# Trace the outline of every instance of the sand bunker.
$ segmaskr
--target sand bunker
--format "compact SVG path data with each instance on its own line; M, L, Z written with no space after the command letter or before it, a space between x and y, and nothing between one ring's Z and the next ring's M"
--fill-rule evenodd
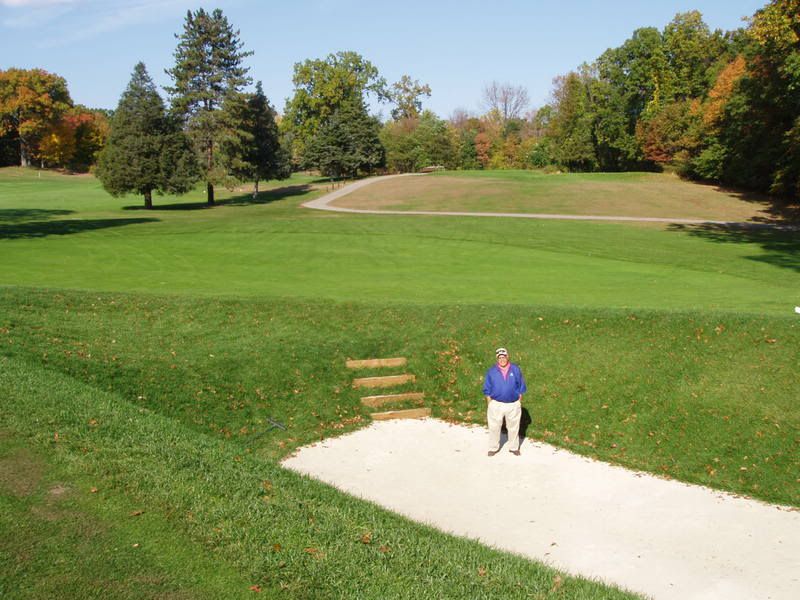
M329 483L337 488L444 531L535 559L572 573L600 579L659 599L800 599L800 512L619 468L540 443L524 442L520 458L502 449L496 457L486 457L486 428L453 425L434 419L380 422L351 434L303 448L283 463L286 467Z

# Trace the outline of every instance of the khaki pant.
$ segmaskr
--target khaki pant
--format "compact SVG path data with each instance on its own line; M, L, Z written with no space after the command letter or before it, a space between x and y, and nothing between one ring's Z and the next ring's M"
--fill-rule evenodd
M515 451L519 449L519 428L521 417L521 402L517 401L510 403L506 403L492 400L488 403L487 412L487 418L489 430L489 451L495 451L499 450L500 444L500 434L504 417L508 434L508 447L509 451Z

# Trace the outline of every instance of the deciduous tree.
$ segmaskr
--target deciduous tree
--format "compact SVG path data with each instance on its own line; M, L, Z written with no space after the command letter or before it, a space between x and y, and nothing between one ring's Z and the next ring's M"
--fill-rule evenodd
M42 135L56 124L62 116L72 105L66 82L62 77L40 69L27 70L12 68L5 71L0 71L0 129L5 133L9 133L18 141L20 162L21 166L28 166Z
M405 119L413 119L419 117L422 107L422 97L430 97L431 93L431 89L429 85L425 84L420 84L418 80L413 80L407 75L403 75L399 81L393 84L390 94L391 101L397 105L392 111L392 118L396 120Z
M529 98L527 90L521 86L515 86L509 83L500 83L493 81L483 87L483 102L488 112L495 111L500 116L503 126L510 119L520 118L529 104Z
M319 129L328 122L339 109L348 104L350 109L364 103L366 96L371 94L380 101L389 100L389 94L385 79L379 75L378 69L356 52L347 51L330 54L324 59L310 59L294 65L293 83L296 88L292 98L288 100L282 125L292 145L293 160L299 165L306 165L315 161L309 161L305 155L306 147L316 135Z

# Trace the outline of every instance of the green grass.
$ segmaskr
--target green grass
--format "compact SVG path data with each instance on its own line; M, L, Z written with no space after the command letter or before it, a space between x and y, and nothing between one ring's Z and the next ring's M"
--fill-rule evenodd
M207 211L199 195L170 201L170 210L123 210L132 200L110 200L90 177L71 180L62 189L57 182L45 181L40 195L35 192L39 179L0 173L0 285L216 296L231 296L437 303L506 303L574 307L737 311L778 314L793 310L800 285L800 242L795 232L701 228L652 229L620 224L519 221L506 219L383 217L342 215L297 208L300 203L318 194L308 182L290 182L263 200L289 195L278 201L251 203L248 196L232 197L229 204Z
M568 577L523 559L434 531L283 469L246 451L241 445L187 429L174 421L76 380L21 361L1 359L5 376L0 382L0 392L12 402L2 410L2 426L17 433L39 453L49 453L59 476L77 477L69 520L59 515L49 531L59 542L48 541L40 523L23 533L24 545L4 534L0 550L9 568L0 570L0 588L17 597L47 597L51 591L76 597L121 597L234 598L252 596L251 586L257 586L270 597L321 598L463 597L468 598L629 598L633 596L590 582ZM20 533L12 516L35 520L23 504L46 505L39 490L15 500L1 500L12 509L0 521L4 533ZM79 526L72 521L81 517L75 506L91 516ZM109 524L96 534L99 512ZM125 513L131 507L143 512L139 518ZM56 561L37 564L37 554Z
M231 567L209 556L203 544L193 539L161 513L125 494L97 472L88 470L84 461L72 459L54 439L32 443L30 438L6 429L0 432L0 544L0 596L17 598L147 598L202 597L231 598L244 597L250 582ZM25 401L12 394L7 400ZM72 404L72 396L61 399ZM4 360L3 369L11 368Z
M345 368L346 358L405 355L419 381L413 386L426 392L436 417L484 423L484 407L479 389L494 346L506 344L527 373L530 390L527 405L534 419L528 434L575 451L639 469L787 504L800 505L795 460L800 419L795 406L800 323L793 317L760 317L718 314L575 310L503 306L465 306L196 299L118 294L5 290L0 297L0 352L63 373L178 421L198 432L237 441L266 458L277 459L295 447L366 424L368 418L349 382L354 375ZM270 417L289 425L288 431L265 432Z
M279 468L276 461L298 446L367 424L344 359L406 355L436 417L462 422L485 422L479 382L496 345L508 345L529 379L529 435L589 456L687 481L800 507L796 459L800 437L797 374L800 322L792 312L800 285L800 243L793 232L712 228L648 228L616 224L338 215L298 208L320 191L308 176L278 184L255 200L233 192L216 209L205 209L201 194L156 200L157 211L127 210L139 200L108 198L93 179L17 170L0 170L0 466L0 540L0 594L31 588L28 597L46 597L59 581L80 596L97 585L113 597L234 597L251 594L250 585L290 597L618 597L604 586L570 579L556 585L554 571L431 531ZM13 476L27 460L43 473L18 495ZM40 516L52 508L68 516L53 522ZM71 491L57 501L48 492L57 484ZM287 424L287 431L267 428L269 417ZM80 556L94 566L81 572L72 565ZM150 537L135 550L128 543Z

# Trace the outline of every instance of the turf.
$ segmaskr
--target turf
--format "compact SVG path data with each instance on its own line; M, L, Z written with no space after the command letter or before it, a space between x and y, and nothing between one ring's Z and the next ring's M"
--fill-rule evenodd
M780 314L791 310L797 300L800 243L795 231L747 230L706 227L647 228L618 224L514 221L505 219L384 217L339 215L298 208L299 204L320 192L307 180L289 181L253 202L248 195L231 196L225 205L209 211L199 195L163 201L160 211L125 210L132 200L108 198L93 179L70 180L63 186L46 180L40 195L35 192L39 179L0 173L0 250L5 258L0 267L0 285L216 296L234 296L440 303L505 303L575 307L725 311Z
M44 474L31 480L10 477L0 492L8 517L1 522L1 591L17 591L15 580L31 583L30 598L49 594L48 576L68 583L80 594L99 581L112 597L233 597L251 594L250 585L290 597L397 597L416 596L606 598L619 594L417 526L278 468L276 461L297 446L363 426L369 420L344 364L346 358L406 355L435 416L460 422L484 422L479 382L495 345L508 345L530 380L528 436L622 465L798 507L797 456L800 416L795 405L800 324L792 311L800 284L800 242L794 232L706 227L661 228L616 224L338 215L299 208L300 203L321 193L321 183L298 175L253 198L245 190L222 194L222 205L208 210L201 194L156 200L157 211L141 211L137 200L108 198L94 179L11 169L0 171L0 391L0 461L12 475L29 463ZM48 522L36 516L61 501L72 516L53 525L56 539L47 539ZM92 539L94 579L70 566L88 540ZM127 543L155 529L154 542L131 555ZM61 484L71 492L56 502L48 491ZM128 516L144 505L148 521ZM26 563L27 548L35 548L40 559ZM288 430L270 429L269 418L283 422ZM103 504L86 487L104 490ZM137 577L148 585L136 592Z
M364 425L369 415L359 404L361 393L348 385L354 375L344 367L347 358L406 355L418 381L405 387L425 391L435 416L462 422L485 422L480 386L493 347L507 345L528 375L530 391L526 404L534 420L527 434L582 453L630 467L791 505L799 505L796 452L800 419L795 406L800 325L795 318L608 310L565 310L543 307L417 305L208 299L69 292L6 290L0 296L0 352L64 373L205 433L236 441L273 460L282 457L293 448ZM269 417L288 425L288 431L269 430Z
M4 534L0 549L9 565L0 572L0 588L17 597L47 597L51 590L83 597L119 597L238 598L264 592L268 597L319 598L455 597L476 598L631 598L629 594L555 572L549 568L426 528L261 460L239 445L187 429L176 422L90 386L21 361L1 359L6 377L0 380L0 392L14 403L2 410L2 427L16 431L36 453L48 452L60 475L78 479L72 492L77 498L69 509L85 506L93 518L79 527L71 521L80 518L80 513L56 516L50 531L58 541L48 543L40 523L24 533L24 545ZM0 521L4 532L15 531L12 516L35 520L22 504L47 504L34 494L2 502L12 509ZM107 530L94 533L98 511L110 522ZM140 524L131 532L131 520Z
M335 205L363 209L419 210L436 211L528 213L702 219L720 221L770 221L780 218L781 214L774 202L765 196L682 181L675 174L653 173L567 173L547 174L540 171L459 171L382 182L371 188L357 191L336 201Z

